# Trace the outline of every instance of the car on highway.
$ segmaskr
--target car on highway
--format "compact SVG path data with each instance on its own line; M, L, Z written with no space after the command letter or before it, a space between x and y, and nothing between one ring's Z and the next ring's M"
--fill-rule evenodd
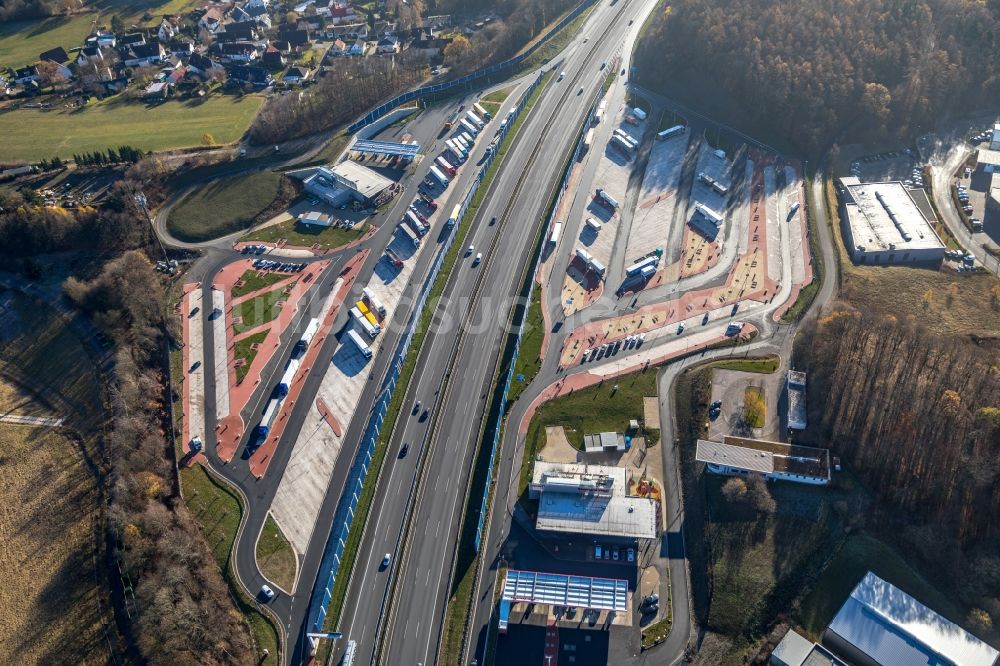
M477 266L481 263L482 259L482 253L478 253L475 257L472 263L473 267Z
M473 254L474 250L474 245L469 245L466 251L466 256L470 256Z
M425 409L420 416L419 419L420 422L425 422L429 416L429 409Z
M558 82L562 81L565 77L566 74L565 71L561 71L559 75L558 74L557 82Z
M607 65L606 61L604 62L602 62L599 69L603 71L606 67Z
M400 448L398 457L400 458L404 458L407 454L408 453L409 443L404 443Z
M677 330L677 334L680 335L684 330L685 326L684 322L680 322L678 325Z
M584 90L584 88L585 87L581 86L578 91L578 96L583 94Z
M261 587L260 592L260 596L267 601L269 601L273 599L276 593L266 584Z
M380 565L380 569L384 570L388 568L391 562L391 553L385 553Z

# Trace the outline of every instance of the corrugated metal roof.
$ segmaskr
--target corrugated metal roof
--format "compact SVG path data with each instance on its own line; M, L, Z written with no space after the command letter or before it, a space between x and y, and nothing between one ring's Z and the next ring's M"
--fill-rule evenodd
M502 601L515 602L540 603L581 608L623 611L627 609L627 595L628 585L626 580L599 578L517 570L508 570L502 592Z
M969 666L994 666L1000 652L927 607L895 586L868 572L855 588L827 629L884 666L911 666L915 664Z
M769 474L774 471L773 453L706 440L697 440L696 461L722 465Z

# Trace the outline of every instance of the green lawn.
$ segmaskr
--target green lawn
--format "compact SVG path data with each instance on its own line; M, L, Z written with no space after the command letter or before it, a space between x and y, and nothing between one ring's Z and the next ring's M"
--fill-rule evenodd
M727 359L714 361L710 363L711 367L720 369L759 373L764 374L770 374L776 371L780 364L780 358L775 355L769 355L767 356L758 358L736 359Z
M491 115L496 116L499 112L502 105L511 92L512 88L506 88L494 91L482 97L479 102Z
M536 412L529 425L525 453L525 461L532 461L545 444L545 426L564 426L569 442L576 448L583 449L583 434L608 431L625 431L631 419L643 420L643 397L657 395L656 376L658 369L651 367L645 370L607 381L550 401L542 405ZM533 464L523 464L521 470L519 494L523 494L530 480Z
M245 227L278 197L282 175L272 171L260 171L212 182L189 195L171 210L167 222L170 232L176 237L186 241L201 241L219 237Z
M536 285L532 292L532 299L523 325L524 329L519 350L518 357L508 395L508 401L512 403L516 400L527 386L536 377L541 365L540 354L545 332L541 306L541 288Z
M236 593L238 604L252 630L260 657L257 664L261 666L268 664L278 664L278 635L273 625L262 613L255 609L232 578L230 566L230 556L242 513L241 503L235 494L221 485L199 464L189 468L182 468L180 472L185 502L198 524L230 588ZM266 648L268 656L262 656Z
M279 301L283 301L286 297L284 288L279 288L261 294L254 298L242 302L234 307L234 317L241 317L241 323L234 323L234 331L238 334L274 320L280 312Z
M245 364L235 367L237 384L241 383L245 377L254 359L257 354L257 350L252 349L252 345L261 343L267 336L268 330L264 330L235 342L234 355L234 359L245 359Z
M963 617L951 600L908 565L900 554L888 545L864 533L857 533L848 538L819 577L814 587L803 600L796 617L812 638L817 639L835 615L853 588L869 570L912 595L929 607L953 621L960 621Z
M156 151L200 145L203 133L211 133L218 143L234 142L242 136L263 101L261 96L253 95L243 96L213 95L201 102L171 101L152 106L118 97L94 103L82 109L72 111L64 109L47 111L24 109L0 113L0 136L4 136L3 159L32 161L57 155L65 159L76 153L103 150L125 144L145 150Z
M71 17L54 17L42 20L0 22L0 67L20 67L37 62L39 54L50 49L61 46L68 52L73 47L80 46L90 32L92 21L97 17L97 13L87 13Z
M326 250L339 247L347 244L362 236L368 227L368 223L358 224L352 229L335 228L301 224L298 220L293 219L256 230L241 238L242 241L273 242L283 239L287 240L287 245L305 247L311 247L315 244L319 244L322 249Z
M234 287L231 291L232 298L237 298L263 288L276 284L289 278L288 274L266 272L262 273L254 269L245 272L240 278L243 282L242 286Z
M289 543L270 514L269 514L257 543L256 548L256 558L263 575L287 592L291 592L294 586L297 563L297 558Z

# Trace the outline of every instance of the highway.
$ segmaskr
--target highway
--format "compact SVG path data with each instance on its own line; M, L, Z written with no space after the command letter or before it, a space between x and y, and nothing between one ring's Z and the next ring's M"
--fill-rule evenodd
M471 466L479 438L487 397L507 332L504 326L520 285L521 272L530 255L550 188L561 176L561 167L602 80L601 64L619 50L639 2L598 5L580 34L553 66L567 74L563 82L550 81L518 134L482 206L469 240L477 252L484 251L483 265L474 268L468 255L455 267L418 360L417 370L403 402L408 407L420 401L419 410L409 409L396 428L389 446L390 454L409 444L408 456L387 458L353 575L340 628L346 639L357 641L356 663L370 663L376 643L376 630L384 613L386 639L379 662L393 664L435 663ZM399 548L414 483L412 527L404 548ZM389 570L379 568L385 553L394 554ZM391 576L395 576L394 593L386 600ZM431 409L426 420L420 419L425 409ZM425 473L418 479L418 463Z

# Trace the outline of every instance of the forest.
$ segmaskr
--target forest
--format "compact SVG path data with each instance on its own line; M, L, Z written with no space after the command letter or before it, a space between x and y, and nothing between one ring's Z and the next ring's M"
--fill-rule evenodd
M836 310L805 331L796 344L797 365L809 371L809 395L826 397L809 403L812 436L828 445L879 499L869 523L880 527L879 533L895 535L899 549L913 554L926 571L935 572L941 587L953 589L966 605L988 612L995 627L1000 621L1000 524L995 519L1000 503L1000 352L988 342L978 344L966 338L933 336L911 320Z
M676 0L663 4L653 18L637 52L638 82L774 144L816 155L834 144L907 137L938 124L940 117L995 106L1000 100L1000 3L975 0L817 0L813 2L777 2L773 0Z

